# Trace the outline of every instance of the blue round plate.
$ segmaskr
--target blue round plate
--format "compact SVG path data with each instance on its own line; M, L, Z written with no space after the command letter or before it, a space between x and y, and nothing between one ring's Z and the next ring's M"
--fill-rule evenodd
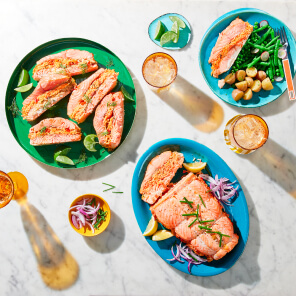
M184 47L189 43L191 36L191 28L189 23L186 18L179 14L175 13L167 13L157 18L151 22L148 28L148 33L150 38L155 44L164 49L175 50L176 50L180 49ZM172 41L167 43L162 46L160 44L160 40L155 40L154 38L158 20L159 20L163 23L166 28L166 31L170 31L173 24L169 17L171 16L176 16L180 18L186 24L186 28L180 28L180 30L179 39L177 43L173 43Z
M178 151L184 154L185 162L192 162L194 158L207 162L209 168L213 176L218 175L218 177L226 177L232 182L236 180L238 187L238 195L232 202L232 206L225 206L225 209L233 223L235 232L239 235L239 243L232 251L220 260L191 267L191 274L197 276L211 276L219 274L227 270L233 266L243 252L248 239L249 229L249 216L248 209L244 194L236 177L226 163L214 152L205 146L194 141L180 138L171 138L159 142L150 147L141 157L136 166L133 177L132 184L132 200L134 212L139 226L143 234L151 217L151 213L149 209L149 205L142 200L139 191L148 163L157 155L167 150ZM170 249L173 243L177 240L175 237L159 242L152 241L151 237L146 237L147 241L157 254L170 265L179 270L188 274L187 263L170 262L165 259L173 258ZM179 169L173 181L179 180L182 174L183 169Z
M240 9L234 10L223 15L215 21L205 33L201 41L199 53L199 65L204 78L211 89L219 98L228 103L235 106L249 108L259 107L267 104L275 100L285 92L287 88L286 80L279 82L273 82L274 89L269 92L267 91L261 91L258 93L253 93L253 98L248 101L242 100L234 101L232 97L232 89L231 87L220 89L218 86L218 80L225 77L229 72L220 75L218 79L211 76L211 66L208 62L212 49L215 45L219 34L236 18L239 17L243 20L248 22L253 25L256 21L259 22L263 20L267 20L272 28L279 28L284 25L288 39L290 51L289 57L290 65L293 77L294 77L296 70L296 42L291 32L283 22L264 11L252 8L244 8Z

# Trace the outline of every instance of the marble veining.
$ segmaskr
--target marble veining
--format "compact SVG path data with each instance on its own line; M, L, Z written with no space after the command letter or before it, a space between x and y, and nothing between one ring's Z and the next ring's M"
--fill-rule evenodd
M171 295L294 295L296 227L296 173L295 102L290 102L286 93L274 102L262 107L248 111L264 117L269 127L270 137L266 145L252 155L240 156L235 154L224 145L223 130L227 120L239 113L246 111L226 104L213 94L202 77L197 60L199 43L205 31L216 18L233 9L243 7L254 7L265 10L287 23L296 38L296 1L160 1L112 0L105 2L92 0L84 1L72 0L58 1L12 0L3 2L0 14L1 38L0 107L0 169L7 172L17 170L25 174L29 180L28 209L12 201L6 208L0 210L0 295L66 295ZM62 37L79 37L94 40L116 53L128 67L135 83L138 101L137 112L134 125L128 137L115 154L98 165L78 170L62 170L46 166L31 158L15 141L6 122L4 106L5 91L11 74L19 61L32 49L45 42ZM169 266L151 249L142 236L133 213L130 190L133 171L140 156L155 142L170 137L184 137L203 143L221 156L231 168L241 183L247 200L250 216L250 232L247 247L238 262L227 272L211 278L203 278L186 275ZM147 28L152 20L166 12L176 12L184 15L189 22L193 32L190 44L180 51L169 52L175 59L178 65L178 79L176 83L188 105L180 104L182 97L172 88L169 93L157 95L149 89L142 77L141 69L144 59L150 54L161 49L148 38ZM73 199L84 193L102 194L112 208L112 217L109 227L101 236L94 238L83 238L71 229L67 217L67 210ZM58 279L50 275L61 272L61 266L72 271L68 273L69 288L61 287L57 290ZM102 182L115 184L125 194L117 195L105 191ZM39 258L38 251L34 246L43 239L48 243L43 251L43 257ZM30 219L38 217L40 232L31 226ZM53 258L45 262L42 258Z

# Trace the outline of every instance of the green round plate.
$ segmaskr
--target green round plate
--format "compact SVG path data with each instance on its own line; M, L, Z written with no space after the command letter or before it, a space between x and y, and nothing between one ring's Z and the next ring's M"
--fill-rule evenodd
M17 86L18 81L22 68L29 70L30 80L35 88L38 82L33 80L32 75L33 68L38 60L47 55L73 48L75 49L86 50L94 54L95 59L101 67L112 69L119 73L118 79L118 83L114 91L118 91L121 84L128 91L133 98L134 102L125 101L124 107L125 111L124 125L121 143L125 140L132 126L134 120L136 109L136 94L132 78L126 67L120 59L112 52L103 46L95 42L89 40L78 38L64 38L51 41L41 45L32 51L22 59L15 69L9 81L6 93L5 106L7 120L12 133L19 145L30 155L42 163L55 167L64 168L80 168L89 166L98 163L110 155L115 151L109 151L98 144L95 147L98 152L91 152L86 150L83 144L84 137L89 134L95 134L93 123L94 114L90 115L85 122L79 125L82 131L83 136L80 142L67 143L63 144L72 148L68 155L75 163L78 162L80 156L85 152L87 157L86 161L80 162L72 166L54 162L54 152L59 145L33 146L30 145L28 136L30 128L42 120L49 117L63 117L69 119L67 115L67 106L69 95L56 104L54 107L48 110L34 122L30 123L22 119L20 114L14 117L9 108L14 100L21 111L23 100L33 92L33 87L30 91L23 93L16 93L14 90ZM74 76L77 84L90 76L93 72Z

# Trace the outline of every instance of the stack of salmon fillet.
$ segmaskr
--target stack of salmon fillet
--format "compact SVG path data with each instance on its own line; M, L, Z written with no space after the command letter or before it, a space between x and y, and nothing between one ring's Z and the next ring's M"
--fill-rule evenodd
M94 59L94 54L84 50L69 49L59 53L46 56L37 61L36 65L33 71L33 78L39 82L32 94L25 99L23 103L22 114L23 118L29 122L34 121L50 108L71 93L68 104L67 111L68 116L79 124L85 121L87 117L95 111L95 114L93 122L99 141L102 146L111 150L115 149L120 144L123 129L124 119L124 98L122 92L111 93L117 83L118 73L113 70L98 68L98 64ZM75 123L65 118L58 117L54 118L47 118L32 127L29 132L30 144L36 146L54 144L77 141L81 141L81 128ZM86 73L96 71L77 86L73 76Z
M239 237L234 233L233 224L221 205L202 178L192 173L188 173L178 182L172 186L171 181L178 169L182 167L184 160L183 154L178 152L165 151L151 160L147 168L140 190L143 200L151 205L150 209L154 218L173 233L178 238L196 253L201 256L206 256L208 261L221 259L237 245ZM190 202L186 204L184 197ZM198 214L195 216L190 214Z

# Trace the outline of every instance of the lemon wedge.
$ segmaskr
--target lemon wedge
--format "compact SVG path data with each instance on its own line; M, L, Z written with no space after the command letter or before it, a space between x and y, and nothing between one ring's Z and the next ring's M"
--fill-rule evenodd
M170 231L164 230L160 230L158 231L152 236L152 240L155 241L159 241L167 239L173 236L173 235Z
M154 234L157 230L158 226L158 222L155 220L153 216L152 216L148 224L144 233L143 232L143 236L150 236Z
M193 163L183 163L184 168L188 171L195 173L199 172L205 168L207 164L206 162L195 162Z

